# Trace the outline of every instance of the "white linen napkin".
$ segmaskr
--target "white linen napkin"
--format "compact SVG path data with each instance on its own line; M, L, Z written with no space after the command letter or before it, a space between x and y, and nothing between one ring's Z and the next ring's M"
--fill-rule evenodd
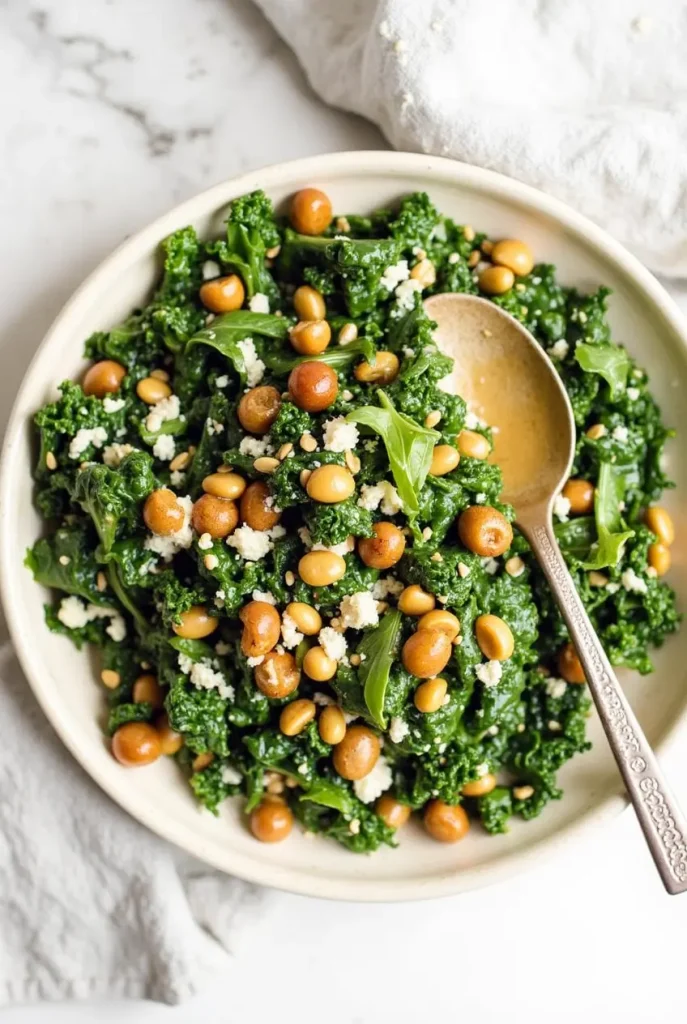
M375 121L395 148L448 156L510 175L561 198L609 230L656 272L687 275L687 14L684 3L673 0L560 0L261 0L255 1L296 54L311 84L325 101Z
M32 694L0 624L0 1005L47 1000L107 997L144 998L171 1003L181 1002L231 966L230 952L237 935L259 916L262 890L209 869L152 834L113 803L83 771L52 730Z

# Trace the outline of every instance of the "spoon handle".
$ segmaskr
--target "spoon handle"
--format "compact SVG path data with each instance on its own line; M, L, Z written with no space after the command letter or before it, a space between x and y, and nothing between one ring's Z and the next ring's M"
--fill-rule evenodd
M544 520L520 523L542 568L565 621L583 667L588 684L609 743L621 773L655 863L667 891L672 895L687 891L687 823L668 788L649 744L626 698L590 621L562 556L547 515Z

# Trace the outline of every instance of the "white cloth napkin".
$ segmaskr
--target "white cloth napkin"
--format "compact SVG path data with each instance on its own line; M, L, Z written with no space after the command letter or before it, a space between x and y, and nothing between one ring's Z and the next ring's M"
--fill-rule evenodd
M213 871L169 846L123 812L92 782L55 735L29 689L3 630L0 634L0 1006L15 1002L106 997L145 998L172 1003L183 1001L220 974L232 969L230 953L237 934L255 922L260 910L261 890Z
M656 272L687 275L687 10L682 0L357 0L256 0L257 4L295 52L313 88L329 103L374 120L395 148L448 156L510 175L559 197L607 228Z

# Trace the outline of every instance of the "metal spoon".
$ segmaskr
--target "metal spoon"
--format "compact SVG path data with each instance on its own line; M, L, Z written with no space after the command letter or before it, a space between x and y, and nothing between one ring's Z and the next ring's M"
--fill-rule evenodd
M456 359L452 380L456 391L495 429L494 460L502 467L504 483L503 498L515 507L517 526L526 537L546 577L578 653L594 702L657 868L667 891L673 895L687 890L687 824L665 782L654 755L621 688L578 595L552 530L552 503L569 476L575 449L575 427L570 399L551 361L533 337L519 322L488 300L468 295L449 293L433 296L423 304L429 316L439 324L434 336L441 349Z

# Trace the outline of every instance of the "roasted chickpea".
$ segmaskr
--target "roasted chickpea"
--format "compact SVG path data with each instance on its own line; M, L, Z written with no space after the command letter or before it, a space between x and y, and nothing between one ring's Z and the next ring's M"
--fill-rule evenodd
M91 365L84 376L82 388L85 394L102 398L109 394L115 393L119 390L122 381L126 374L126 368L114 360L102 360Z
M121 764L131 767L140 766L152 763L158 759L161 753L160 739L156 730L152 725L142 722L130 722L118 727L112 738L112 752L114 756Z
M342 740L335 746L333 754L333 763L335 769L341 777L353 781L362 779L372 771L380 755L380 743L378 737L366 726L353 724L348 728Z
M418 678L430 678L442 671L448 662L452 651L452 645L446 633L437 629L419 629L406 640L402 650L402 660L407 671Z
M449 805L440 800L436 799L428 803L424 812L423 821L425 829L433 839L446 843L453 843L462 839L467 835L470 826L469 819L464 809L459 805L455 806Z
M219 498L229 499L233 500L241 497L246 489L247 484L245 479L241 476L233 472L222 473L216 472L205 477L202 482L202 488L204 492Z
M505 239L494 244L491 254L492 263L509 268L516 276L525 276L531 273L534 266L534 257L528 245L523 241L511 239Z
M288 696L297 689L300 681L300 671L292 654L286 652L282 654L271 651L266 654L262 663L255 668L254 673L255 682L259 690L269 698L282 698Z
M162 707L163 701L163 691L156 677L152 674L147 673L138 677L134 683L132 693L134 703L150 703L154 709L158 709Z
M310 678L318 682L328 681L336 674L338 663L327 655L324 649L321 646L317 645L309 649L305 655L303 662L303 669Z
M462 788L462 795L470 797L479 797L490 793L496 786L496 776L490 773L487 773L476 780L468 783Z
M250 816L250 827L255 838L262 842L269 843L279 842L285 839L290 834L293 824L293 815L287 804L277 796L266 795L252 812Z
M170 385L165 381L153 376L149 376L138 381L136 388L136 392L139 398L148 405L153 405L170 396L172 392Z
M459 434L457 440L458 448L461 454L467 457L481 460L485 460L489 456L491 449L489 442L486 437L475 431L464 429Z
M398 563L404 552L406 542L405 537L399 528L390 522L383 521L373 524L374 537L358 540L358 554L366 566L381 570L386 569Z
M282 513L276 510L267 484L261 481L257 481L250 484L246 489L240 500L240 517L242 522L255 530L262 532L271 529L278 523Z
M343 577L346 570L346 562L342 556L330 551L323 551L319 550L309 552L300 559L298 567L298 573L302 580L310 586L319 587L331 585Z
M186 639L201 639L211 634L217 628L218 620L215 616L210 615L204 606L197 605L191 607L188 611L181 613L181 623L172 625L174 632L179 636Z
M445 633L451 642L460 634L460 621L454 614L445 609L436 609L425 613L418 621L418 630L429 629L436 629Z
M480 274L478 283L481 290L487 294L492 295L499 295L504 294L509 291L513 287L515 278L512 270L504 266L496 265L486 267Z
M512 545L513 533L511 525L499 511L490 506L475 505L467 508L460 516L458 522L458 532L460 540L468 550L483 557L495 557L501 555Z
M253 388L242 396L237 411L239 422L244 429L250 433L261 435L266 434L278 416L281 403L281 397L279 391L271 385L264 385Z
M179 751L183 745L184 741L183 736L171 727L167 714L163 712L156 721L155 726L159 738L161 754L168 756L173 755Z
M318 723L319 735L324 742L334 746L340 743L343 739L346 733L346 724L345 717L341 708L336 705L327 705L322 711Z
M217 314L229 312L240 309L245 299L245 290L242 280L238 275L234 274L206 281L200 288L200 299L203 305L212 312Z
M648 560L649 564L656 572L659 577L665 575L669 570L671 566L671 557L670 550L665 544L659 543L654 543L649 546L648 551Z
M333 215L331 201L325 193L317 189L309 187L296 192L291 201L289 216L291 223L297 232L308 235L319 235L323 233L331 222Z
M355 481L353 476L347 468L337 464L331 463L322 465L314 470L307 480L306 489L309 496L315 501L326 504L333 504L344 501L350 497L355 491Z
M675 536L675 530L672 518L666 510L658 506L652 506L646 510L644 517L645 524L657 537L660 543L669 547L674 542Z
M192 525L198 534L208 533L213 539L225 538L234 531L239 521L239 512L235 501L205 493L193 504L192 515Z
M414 703L417 710L424 714L432 713L438 710L444 704L448 689L446 680L440 677L429 679L419 685L414 694Z
M316 413L325 410L335 402L338 392L338 379L334 370L325 363L312 360L307 360L297 365L291 372L288 379L288 390L291 401L300 408L307 412Z
M365 360L357 364L354 369L354 375L359 382L368 383L387 384L395 380L398 375L400 364L397 356L389 351L377 351L374 360L370 362Z
M314 607L302 602L291 602L285 609L284 615L290 617L294 622L298 630L306 636L316 635L322 627L322 619L319 613Z
M297 699L282 709L279 722L280 729L283 734L289 736L295 736L302 732L310 722L314 720L316 712L316 706L312 700L306 699Z
M390 828L397 829L403 826L409 820L411 809L408 805L401 803L392 796L388 794L384 794L378 798L375 807L375 812L385 823Z
M429 470L430 475L438 477L445 475L452 471L458 466L460 459L460 454L458 450L451 445L442 444L434 447L432 458Z
M560 676L569 683L580 684L584 684L586 679L582 665L573 645L569 642L561 650L558 657L558 669Z
M184 509L173 492L167 488L159 488L151 493L146 499L143 510L144 521L149 530L156 535L166 536L176 532L184 525Z
M265 654L273 649L279 640L280 635L281 621L279 613L274 606L266 602L254 600L249 602L240 609L239 617L244 626L240 645L243 653L247 657L254 658Z
M297 288L293 296L293 304L297 316L300 321L321 321L325 319L326 313L326 306L325 301L321 293L311 286L306 284Z
M435 608L436 601L433 595L426 592L416 583L405 588L401 593L398 600L398 609L404 614L412 616L418 616L423 615Z
M302 320L291 329L289 337L292 346L297 353L310 356L318 355L325 351L331 341L331 329L327 321L323 320Z
M503 619L495 615L486 614L478 617L475 622L475 633L478 646L487 659L491 660L504 661L512 656L514 648L514 639L511 629Z
M592 512L594 507L594 485L588 481L581 479L569 479L562 490L562 496L570 501L570 512L575 515L586 515Z

